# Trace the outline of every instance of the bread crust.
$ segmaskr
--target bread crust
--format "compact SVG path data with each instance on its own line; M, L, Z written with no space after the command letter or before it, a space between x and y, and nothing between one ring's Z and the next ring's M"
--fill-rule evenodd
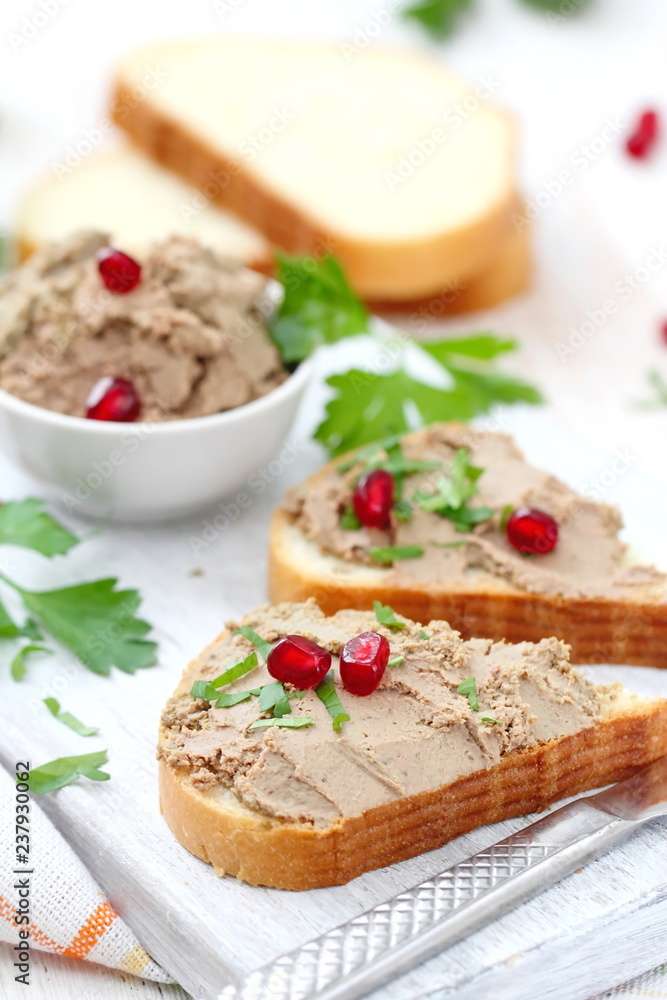
M434 791L399 799L324 829L270 818L246 808L230 796L230 806L211 793L197 791L186 775L161 761L159 771L160 800L163 816L181 844L198 858L213 865L217 875L229 874L252 884L292 890L303 890L343 884L365 872L432 850L475 828L539 810L560 799L628 777L667 752L667 700L650 703L638 698L636 707L575 734L527 749L509 752L498 764L460 778Z
M371 300L398 301L437 296L447 282L467 282L490 266L511 229L511 214L516 198L510 177L506 195L485 214L464 227L419 240L381 241L363 241L350 238L341 233L325 231L298 206L289 203L270 190L252 172L212 147L149 100L137 101L132 94L133 86L121 77L116 78L112 106L112 117L149 156L171 169L200 188L211 187L211 178L224 178L212 198L220 205L230 209L261 231L270 241L292 253L316 254L332 251L342 263L354 288L360 296Z
M425 581L399 587L381 567L354 574L354 564L334 556L326 556L332 571L325 574L319 570L321 550L316 542L307 539L283 508L277 508L272 518L269 547L269 593L271 602L303 601L312 596L328 616L344 608L371 610L375 599L390 605L396 612L421 623L443 618L466 639L478 636L515 643L556 636L572 646L572 662L585 664L614 663L667 668L667 604L652 599L650 587L638 588L636 601L597 598L567 599L522 591L501 580L481 575L472 580L434 582ZM294 542L296 532L301 547L306 546L312 558L297 557Z

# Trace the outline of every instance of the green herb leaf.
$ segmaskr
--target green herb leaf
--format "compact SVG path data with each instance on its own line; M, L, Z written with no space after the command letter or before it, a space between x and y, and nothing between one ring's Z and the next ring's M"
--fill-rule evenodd
M586 0L577 0L577 4L564 5L563 0L523 0L524 3L548 12L562 12L562 17L569 16L579 10L585 5Z
M416 20L429 33L434 40L441 40L450 34L454 29L461 14L471 6L472 0L417 0L417 2L402 11L402 16L407 19Z
M654 391L654 399L641 400L635 403L636 407L640 409L655 409L667 406L667 380L665 380L658 370L653 369L648 372L647 379L650 386Z
M289 714L291 710L289 699L282 682L275 682L263 686L260 690L259 701L259 708L260 712L273 711L274 718L281 718Z
M416 546L385 546L368 549L368 554L379 563L387 564L396 560L416 558L423 556L424 552L423 548Z
M503 725L502 721L491 717L482 717L481 722L488 725Z
M391 668L395 667L403 663L406 657L402 655L397 656L392 658L387 662L387 667Z
M212 683L204 680L196 680L193 683L190 693L192 697L202 700L212 702L218 697L218 693Z
M395 517L399 522L406 523L412 520L414 512L411 502L407 500L399 500L395 502L393 510Z
M516 350L518 344L516 340L499 337L491 333L481 333L458 338L445 339L436 341L420 341L420 346L445 367L454 364L460 363L462 359L473 359L479 361L491 361L501 355Z
M266 661L271 650L272 644L261 638L251 627L243 625L232 634L241 634L255 646L264 660Z
M470 677L459 684L457 688L457 693L461 695L467 696L470 707L473 711L478 712L479 708L475 677Z
M220 693L215 701L215 708L227 708L243 702L247 700L256 693L252 690L232 693L224 692ZM215 698L215 694L209 700L213 701Z
M303 717L287 716L280 718L258 719L251 724L248 728L252 730L269 727L292 728L300 728L312 725L314 724L314 720L308 717Z
M382 605L380 601L374 600L374 610L377 621L382 624L392 628L406 628L406 623L397 619L395 613L391 607Z
M210 682L214 689L218 689L229 684L243 676L258 666L258 660L257 653L253 652L243 659L241 659L232 664L221 674Z
M502 509L500 517L500 522L499 526L501 531L505 531L509 518L513 512L513 508L512 504L506 504Z
M108 781L111 775L98 769L106 763L108 759L106 749L91 754L58 758L30 771L29 787L32 794L44 794L68 785L77 780L80 775L96 781Z
M339 731L342 727L344 722L349 721L350 717L345 711L344 707L339 698L333 679L333 671L329 671L325 677L315 689L316 693L332 718L332 727L335 731Z
M298 362L310 356L316 347L325 343L330 344L344 338L368 332L368 313L349 285L341 265L332 255L319 260L309 257L292 257L279 253L277 259L277 278L284 286L284 297L276 315L269 325L271 337L277 346L285 363Z
M99 733L99 728L87 726L78 720L75 716L68 712L61 710L59 702L55 698L50 697L43 699L44 703L55 718L62 723L83 737L89 737Z
M358 449L346 460L337 466L337 471L343 474L351 469L356 465L360 463L367 466L372 461L384 452L387 455L393 452L396 447L399 446L403 435L393 435L381 441L375 441L370 444Z
M430 544L436 547L447 549L453 549L462 547L468 544L468 540L464 540L447 542L431 542Z
M156 643L142 639L152 626L134 616L141 600L136 590L116 590L117 579L110 578L50 591L34 592L24 590L11 583L20 593L25 605L54 637L73 652L89 670L107 676L113 666L127 673L154 665L156 661Z
M344 511L340 519L340 527L344 530L348 530L355 531L361 529L361 523L350 504Z
M428 634L422 629L420 629L419 634L419 635L423 640L428 641L430 638Z
M41 645L33 644L25 646L17 652L11 663L10 670L11 675L14 681L20 681L26 675L27 671L25 664L25 658L30 654L38 652L47 653L53 652L51 650Z
M17 624L12 619L4 605L0 601L0 639L15 638L19 637L21 634L21 630Z
M0 505L0 544L9 544L34 550L48 557L66 553L80 541L70 532L59 524L48 514L42 511L44 501L37 499L8 502Z
M435 492L420 490L415 492L413 499L423 511L436 513L452 521L458 531L467 532L476 524L490 519L494 512L487 506L468 507L466 502L478 493L477 482L484 470L471 464L469 460L469 451L465 448L459 448L455 453L449 475L440 477L435 485Z

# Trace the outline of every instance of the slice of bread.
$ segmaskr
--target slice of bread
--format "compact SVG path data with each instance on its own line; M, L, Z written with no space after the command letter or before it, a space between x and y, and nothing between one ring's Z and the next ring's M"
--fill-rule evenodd
M482 636L514 642L556 635L571 646L574 663L615 663L667 667L667 578L650 567L626 567L637 574L631 585L617 589L617 594L564 596L558 593L534 592L481 566L468 567L460 576L425 580L401 570L408 564L399 562L389 567L346 558L325 549L299 525L291 501L275 510L271 526L269 560L269 593L272 601L300 601L312 596L329 615L342 608L369 609L377 599L416 621L444 618L465 637ZM532 505L549 509L542 489L555 491L575 513L597 506L545 473L543 483L536 485L541 501ZM325 465L294 492L298 503L326 482L338 490L340 478L337 470L346 457L342 456ZM574 521L566 513L561 524L559 548L572 552L573 559L585 554L586 536L579 540L570 535ZM473 463L485 465L475 458L474 442L489 441L489 435L457 425L433 425L431 432L447 426L460 442L472 444ZM519 462L523 458L505 435L498 435ZM493 537L501 537L497 516L488 526ZM621 519L613 509L597 505L614 519L617 531ZM549 556L533 556L534 564L550 565ZM420 539L412 538L396 544L420 544ZM483 500L496 510L492 496L485 496ZM520 497L512 506L523 506ZM520 565L525 561L515 552ZM481 524L475 532L487 530ZM376 545L391 543L381 539ZM512 552L503 539L505 550Z
M566 648L554 639L515 647L478 641L463 645L443 621L425 625L431 642L442 643L417 670L414 661L424 644L416 624L408 621L400 634L406 661L386 672L378 691L362 699L337 689L350 720L336 733L328 713L313 691L291 702L292 715L313 717L313 727L296 729L263 729L256 745L246 739L247 727L258 714L257 699L220 710L188 695L194 680L216 677L225 661L248 654L253 646L229 628L189 666L163 714L158 747L161 810L178 840L194 855L212 865L218 875L229 874L255 885L301 890L346 883L362 873L433 849L474 828L538 810L562 798L627 777L667 752L667 701L641 698L616 685L596 687L568 666ZM260 609L243 620L271 643L288 633L306 634L336 655L345 636L371 627L396 644L396 632L377 623L372 615L344 612L327 620L312 603ZM523 746L493 752L480 766L480 737L473 739L474 714L465 697L455 694L456 681L471 672L491 680L478 682L479 709L496 717L483 741L510 740L520 717L534 730ZM331 819L284 818L283 800L297 789L302 797L304 779L335 802L332 780L343 800L357 803ZM440 691L461 703L459 719L426 722L419 716L425 702L409 693L427 677L426 710L440 704ZM540 690L563 694L551 738L539 738L540 721L547 709ZM248 805L247 791L263 772L273 778L263 783L263 809ZM224 689L233 692L271 679L263 667ZM412 767L420 791L403 795L400 785ZM482 667L485 656L502 671L502 695L498 679ZM382 780L370 786L367 800L358 789L371 773ZM585 700L596 707L592 716L568 716L569 710L580 712ZM426 758L440 776L452 768L444 782L427 772ZM531 688L525 688L524 664L530 665ZM522 669L512 672L512 657L521 659Z
M274 243L296 253L333 252L340 258L356 291L366 299L406 300L436 295L447 282L466 281L482 271L495 258L508 231L515 188L515 128L508 114L493 105L494 81L481 79L473 87L447 72L435 61L410 52L376 49L357 53L349 60L336 45L219 37L211 40L154 44L129 54L118 67L112 111L115 119L148 154L202 188L209 188L219 204L238 213Z
M230 212L212 207L206 197L168 171L153 163L131 147L123 146L88 158L62 177L47 176L24 195L17 222L17 239L20 255L24 258L45 243L60 241L78 229L94 229L110 233L115 244L140 256L152 244L174 234L192 235L221 253L266 273L273 267L273 255L270 245L261 234Z

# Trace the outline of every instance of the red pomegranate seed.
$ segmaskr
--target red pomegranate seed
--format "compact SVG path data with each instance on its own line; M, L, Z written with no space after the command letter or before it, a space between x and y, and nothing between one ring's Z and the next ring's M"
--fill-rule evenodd
M545 512L535 508L522 507L514 511L507 521L506 530L509 542L519 551L526 554L546 554L552 551L557 544L559 533L558 524L552 516Z
M389 641L383 636L371 630L358 635L346 642L340 657L340 674L345 688L353 694L363 696L369 695L378 687L386 668L390 652Z
M141 402L133 384L127 380L120 378L103 377L98 380L93 387L87 401L86 417L90 419L115 422L132 422L137 420L141 411Z
M356 485L353 494L353 504L354 512L363 526L374 528L386 528L389 524L391 511L394 501L395 480L392 474L379 468L362 476Z
M654 111L650 110L643 113L640 117L634 132L628 138L626 142L626 150L633 158L643 159L651 152L658 138L658 114Z
M104 247L97 254L98 269L104 284L108 290L116 294L123 294L132 291L139 283L141 276L141 265L125 253L112 247Z
M274 646L267 658L267 665L270 675L279 681L291 684L298 688L314 688L323 680L331 665L331 655L317 644L302 636L296 635L287 635Z

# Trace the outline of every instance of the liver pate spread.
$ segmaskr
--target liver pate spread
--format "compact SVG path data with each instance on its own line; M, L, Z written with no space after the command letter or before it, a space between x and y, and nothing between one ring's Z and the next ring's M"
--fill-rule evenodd
M364 467L361 461L341 473L336 466L287 493L284 508L301 530L325 551L344 559L379 566L369 554L370 548L386 546L417 546L425 549L421 557L397 560L391 567L377 569L384 574L383 583L408 586L411 582L458 581L483 573L525 591L570 599L590 597L631 597L640 586L653 586L659 600L663 600L667 578L652 567L626 566L625 547L617 535L623 524L618 510L578 494L554 477L528 464L509 436L455 424L436 424L405 436L401 442L402 457L411 460L432 460L441 463L440 469L405 476L402 495L409 500L417 490L432 491L437 478L450 472L456 449L467 448L471 464L484 470L475 484L479 493L470 500L470 507L487 506L494 515L462 534L450 519L412 504L411 519L403 522L393 516L388 530L361 528L349 531L340 517L349 506L354 485ZM525 557L509 544L502 522L503 512L523 507L537 508L551 515L559 525L559 541L549 554Z
M301 634L330 651L338 694L350 719L338 732L333 731L330 716L314 690L291 700L291 714L315 720L309 728L247 730L260 715L256 696L229 708L216 708L188 693L194 679L214 679L229 665L254 649L242 635L227 634L203 653L164 710L159 755L170 767L186 772L195 787L214 796L219 788L229 789L243 805L271 817L326 826L392 800L435 789L459 777L496 764L504 754L593 726L620 688L595 686L569 665L566 645L555 639L512 645L479 638L465 642L443 620L429 623L425 639L420 626L409 621L403 629L381 626L371 612L343 611L326 618L313 601L260 608L244 619L263 639L273 642L287 634ZM368 697L355 697L340 686L337 657L346 641L368 629L387 636L393 657L404 656L403 663L387 669L378 689ZM257 687L273 681L264 665L224 688L227 693ZM480 711L474 712L467 697L457 693L458 685L474 676Z
M60 243L43 248L0 282L0 387L30 403L65 414L84 416L89 392L100 377L125 378L134 384L142 403L142 419L153 422L210 415L249 402L279 385L288 375L254 305L267 280L186 237L172 237L152 247L141 262L141 282L128 294L113 294L103 286L94 254L110 241L106 234L83 231Z

